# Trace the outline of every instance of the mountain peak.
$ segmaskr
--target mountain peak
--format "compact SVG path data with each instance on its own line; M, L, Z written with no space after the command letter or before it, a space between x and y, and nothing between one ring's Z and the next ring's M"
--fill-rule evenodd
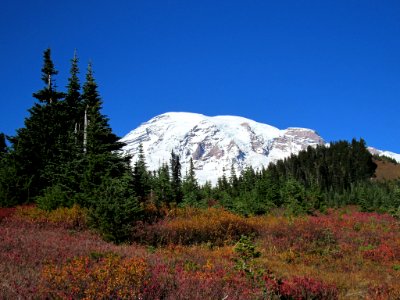
M132 156L133 164L137 159L139 145L142 144L146 155L146 161L150 170L156 170L164 163L169 162L171 150L180 156L183 174L189 167L189 160L193 159L196 175L200 183L208 181L215 184L218 178L224 174L229 176L232 165L238 173L248 166L258 169L265 167L270 163L297 153L301 150L324 143L323 139L313 130L304 128L292 127L284 130L243 117L226 115L211 117L196 113L178 112L167 112L151 119L129 133L121 140L127 144L123 149L123 152Z

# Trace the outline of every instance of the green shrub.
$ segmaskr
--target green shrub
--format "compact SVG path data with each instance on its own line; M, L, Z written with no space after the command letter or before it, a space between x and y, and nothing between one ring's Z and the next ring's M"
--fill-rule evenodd
M133 226L137 220L141 219L142 213L142 209L136 197L133 196L129 189L129 179L127 175L126 177L112 179L108 178L104 179L102 183L95 191L91 200L92 206L90 210L90 221L93 227L99 230L104 239L117 243L121 243L129 240L132 234Z
M39 208L50 211L60 207L68 207L72 206L73 202L71 195L60 185L55 185L45 189L43 195L35 197L36 203Z
M252 240L249 236L242 235L239 241L235 244L234 250L238 256L235 260L235 265L238 270L242 270L249 275L254 275L254 267L253 260L261 256L261 252L257 250L256 246Z

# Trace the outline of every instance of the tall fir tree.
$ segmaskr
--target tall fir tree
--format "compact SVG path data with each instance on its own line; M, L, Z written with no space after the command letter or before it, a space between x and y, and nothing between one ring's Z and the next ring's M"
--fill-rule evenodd
M44 191L43 195L36 199L39 206L46 209L53 209L62 206L69 206L77 202L82 204L82 200L76 200L82 198L81 187L84 163L82 149L82 137L83 111L81 103L80 85L78 75L79 73L78 58L75 50L74 55L71 60L70 77L68 78L67 91L65 95L65 100L57 103L57 114L59 117L59 124L63 125L60 134L60 152L57 161L49 162L45 171L44 176L51 185Z
M68 171L67 175L74 174L78 174L69 182L74 182L78 187L73 186L73 190L78 189L76 202L84 206L92 206L96 205L96 198L94 194L98 186L103 186L103 180L124 178L124 182L130 182L130 188L133 189L133 180L132 175L126 175L131 172L129 165L129 157L122 157L117 151L124 145L119 142L119 138L113 133L106 116L101 113L102 101L98 92L98 87L94 78L91 64L89 64L86 76L86 81L83 86L82 100L82 105L85 109L82 116L83 132L82 140L78 140L82 143L81 153L68 165Z
M182 200L182 185L181 168L180 157L172 151L171 154L170 164L171 168L171 184L173 196L176 203L179 204Z
M193 160L191 157L189 164L189 170L187 171L183 181L182 180L182 185L183 203L186 205L196 206L199 205L200 196L199 187L198 183L195 176L195 170Z
M102 101L98 92L98 86L95 80L91 63L89 63L86 76L86 81L83 86L82 102L85 110L84 117L85 118L84 123L84 149L86 153L99 154L122 149L123 143L119 142L119 138L113 133L108 123L108 118L101 114L102 105Z
M48 180L49 176L45 176L45 173L51 173L50 166L55 165L58 160L64 142L65 126L61 120L65 119L62 117L63 111L59 102L64 96L64 94L56 91L54 76L58 73L55 68L51 58L51 53L50 49L46 49L43 56L44 60L42 70L42 79L45 84L44 88L33 94L34 97L39 100L39 103L35 103L32 108L28 110L30 115L25 120L25 127L18 129L16 136L10 139L12 145L13 151L12 155L16 172L23 183L21 184L20 201L30 201L36 196L40 194L42 190L52 184Z
M139 146L139 152L138 159L135 163L133 169L133 184L135 193L137 197L139 197L140 201L144 201L146 196L150 193L150 178L146 165L144 152L142 143Z
M82 99L80 91L81 88L78 75L79 74L78 59L77 54L75 49L73 58L71 60L70 76L68 79L67 91L65 99L65 104L68 112L67 116L70 121L68 130L70 139L72 138L73 145L77 146L79 145L82 150L82 143L83 135L82 131L84 119L84 108L82 104Z
M238 178L236 174L234 163L232 161L231 168L231 174L229 180L229 181L231 188L231 195L234 196L238 196L239 192L239 182Z
M79 157L82 151L82 142L83 112L80 89L81 88L78 76L79 72L78 61L76 50L75 49L73 58L71 60L70 77L68 78L67 91L65 95L65 101L60 102L58 105L58 115L60 116L59 123L62 124L63 130L61 134L62 136L62 144L60 157L56 167L61 168L61 163L68 162Z
M153 181L153 188L155 196L155 206L160 207L163 205L170 205L173 200L173 194L171 184L171 179L168 164L164 163L157 171L154 176Z
M70 77L68 78L67 93L65 99L66 102L69 108L71 108L74 112L78 109L81 104L80 84L78 76L79 72L78 61L79 63L79 61L76 50L75 50L73 58L71 60Z

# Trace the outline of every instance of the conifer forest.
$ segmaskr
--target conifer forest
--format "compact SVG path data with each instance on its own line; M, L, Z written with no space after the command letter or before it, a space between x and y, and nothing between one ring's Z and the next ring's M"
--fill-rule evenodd
M249 167L237 175L233 167L213 185L197 183L195 166L191 160L189 170L182 170L179 156L172 151L168 162L151 172L146 165L146 154L140 146L139 159L131 164L131 157L122 155L123 144L110 126L108 117L102 113L102 101L92 64L87 65L82 83L80 79L80 63L77 52L72 56L67 87L61 91L56 84L58 71L51 57L51 48L43 51L43 65L41 71L42 87L33 92L32 106L22 128L18 129L14 136L0 135L0 298L5 299L349 299L400 299L400 173L391 180L378 177L383 165L394 170L398 167L395 160L371 155L364 139L342 140L307 149L259 170Z

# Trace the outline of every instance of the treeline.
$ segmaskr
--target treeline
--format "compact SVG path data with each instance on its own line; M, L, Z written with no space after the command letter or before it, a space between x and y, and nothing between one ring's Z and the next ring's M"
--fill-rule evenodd
M248 215L266 213L275 208L284 208L287 213L311 213L316 210L324 210L330 207L337 207L345 205L360 205L364 210L373 211L389 212L400 216L400 181L378 182L373 179L376 167L371 155L362 139L358 141L354 139L350 142L342 141L332 143L328 146L322 145L315 148L311 147L287 158L270 165L265 169L258 171L248 168L237 177L233 168L229 176L224 176L218 180L218 185L213 191L213 196L224 206L236 212Z
M117 242L128 240L136 220L148 222L162 215L163 211L179 206L207 207L216 205L244 215L264 214L275 208L284 208L287 213L301 214L348 204L358 204L366 210L388 211L399 215L400 197L400 187L398 182L377 183L372 180L376 166L363 140L341 141L325 146L310 148L257 172L250 167L239 174L234 169L220 178L216 186L207 183L201 186L197 181L192 160L189 169L183 175L179 155L171 152L170 161L155 171L148 170L144 153L140 146L138 160L131 166L129 157L122 157L119 153L123 145L110 127L108 118L102 114L102 102L91 64L88 64L84 83L80 85L78 59L76 52L71 60L70 76L64 93L56 89L55 77L58 73L51 58L51 49L46 49L43 56L42 78L44 86L32 95L36 100L25 121L24 127L18 130L15 136L8 137L0 133L0 206L10 206L27 203L36 203L39 207L47 210L78 205L88 210L91 224L101 232L105 238ZM7 138L11 147L5 143Z

